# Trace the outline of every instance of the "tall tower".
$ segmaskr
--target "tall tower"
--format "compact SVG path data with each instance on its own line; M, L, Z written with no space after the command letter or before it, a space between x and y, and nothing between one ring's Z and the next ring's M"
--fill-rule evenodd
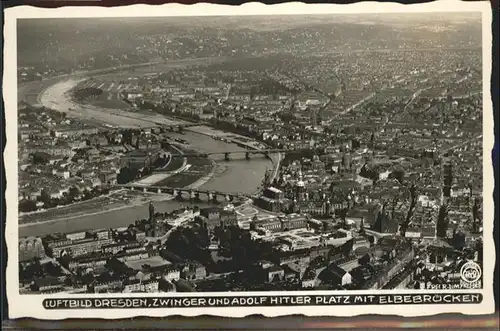
M448 225L448 215L449 207L448 203L451 195L451 188L453 179L452 172L452 165L451 160L448 154L445 154L442 167L443 187L442 192L441 205L439 209L436 223L435 236L437 238L445 238L447 233Z
M149 221L152 221L150 222L155 223L156 219L155 214L155 208L152 202L150 202L149 207Z
M348 152L344 153L344 154L342 158L342 164L344 169L346 170L350 170L351 168L351 154Z
M295 213L299 211L299 209L298 204L296 199L294 198L292 201L291 207L290 209L292 213Z
M267 168L265 172L264 179L264 185L265 187L270 185L271 183L271 170Z
M451 190L453 179L453 172L452 165L451 161L449 157L446 157L443 161L443 166L442 170L443 176L443 182L442 203L444 205L446 205L451 195Z
M325 201L324 206L324 216L327 217L332 214L332 207L330 199L329 198Z
M295 193L295 198L299 203L305 200L305 184L303 180L302 173L300 170L299 175L299 179L297 183L296 182Z

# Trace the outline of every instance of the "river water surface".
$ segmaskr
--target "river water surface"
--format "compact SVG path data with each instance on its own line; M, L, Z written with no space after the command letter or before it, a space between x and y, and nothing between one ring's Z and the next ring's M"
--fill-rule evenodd
M238 192L250 194L258 190L267 169L272 169L272 162L258 155L252 156L251 160L246 160L244 154L231 155L231 161L224 161L224 155L216 155L211 157L216 161L216 170L214 176L202 185L200 189L216 190L224 192ZM143 204L91 215L81 216L50 222L28 224L19 228L19 236L40 236L57 232L72 232L102 228L115 228L129 225L137 219L146 218L148 214L148 204ZM202 152L222 152L243 150L237 145L214 139L206 135L189 131L184 134L171 134L187 141L193 149ZM188 202L181 202L173 200L154 202L155 207L158 212L169 212L192 204ZM206 206L206 203L197 203L201 207Z

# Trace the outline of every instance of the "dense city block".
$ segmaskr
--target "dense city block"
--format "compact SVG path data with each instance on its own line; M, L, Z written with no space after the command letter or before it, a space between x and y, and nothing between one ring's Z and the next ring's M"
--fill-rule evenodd
M206 292L304 290L443 289L464 288L463 266L470 261L481 267L483 262L482 40L479 15L451 14L447 17L409 15L397 16L340 16L333 21L323 16L276 17L273 21L250 17L221 20L210 17L193 20L182 18L141 20L95 19L95 24L77 20L27 21L19 24L19 100L18 108L19 234L19 280L21 293ZM480 281L468 285L482 288Z

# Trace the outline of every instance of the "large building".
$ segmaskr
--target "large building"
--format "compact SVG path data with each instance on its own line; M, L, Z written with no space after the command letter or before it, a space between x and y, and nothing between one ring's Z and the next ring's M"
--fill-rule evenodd
M200 214L197 218L197 221L204 227L211 230L218 226L224 227L233 226L237 226L237 213L233 210L228 210L218 207L208 207L200 210Z
M147 237L156 238L154 237L159 237L164 236L168 229L168 224L165 222L160 222L158 221L158 217L155 211L154 205L151 202L149 205L149 214L148 223L145 227L145 233Z
M104 245L109 245L115 241L112 239L104 239L84 238L86 239L74 240L69 240L54 242L48 244L49 249L52 253L52 257L57 258L64 254L67 254L71 256L75 257L88 254L95 251L100 251Z
M83 125L75 125L71 126L65 125L59 125L55 127L54 132L55 137L68 137L86 135L91 135L96 134L98 133L98 129L94 127L85 125L81 124Z
M352 278L351 274L336 264L332 263L324 270L319 274L319 278L322 282L333 286L339 288L348 285L352 283Z
M284 231L305 228L308 226L308 221L306 217L301 215L293 214L292 214L280 219L282 223L282 227Z
M277 188L272 187L268 187L263 191L263 195L254 202L259 207L272 212L276 212L276 213L285 211L289 208L290 202L288 199L285 199L285 193Z
M447 200L451 195L451 190L453 182L453 167L450 159L448 158L444 158L443 161L442 171L443 173L443 196L444 200Z
M299 179L296 184L295 186L295 190L294 201L295 201L300 204L301 202L305 200L306 196L306 187L305 183L302 178L302 174L300 171L299 175Z
M281 200L285 199L284 192L276 188L272 187L267 187L263 192L263 196L267 198L277 200Z
M335 210L333 205L329 199L317 199L308 199L300 201L294 200L291 204L291 208L293 212L309 214L316 217L331 217Z
M359 228L372 228L375 224L377 220L377 216L378 216L381 210L381 206L377 204L360 204L355 207L348 212L346 216L346 222L354 224Z
M304 228L308 227L308 222L307 218L301 215L292 214L285 217L279 217L264 219L261 220L257 219L253 220L250 226L251 230L261 230L273 232L278 232L287 231Z
M349 153L345 153L342 158L342 165L344 169L349 170L351 168L352 158L351 154Z
M207 276L207 272L205 266L200 263L196 261L192 261L188 263L187 263L184 268L181 272L181 277L188 280L198 280L203 279Z
M112 254L107 253L99 256L80 256L72 259L68 262L68 266L69 270L75 270L79 268L91 268L102 267L107 263L108 259L112 257Z
M377 215L373 224L374 225L366 224L368 227L369 225L371 230L381 233L396 233L398 229L399 225L396 219L392 219L388 214L382 211L379 211Z
M255 219L251 222L250 227L251 230L261 230L273 232L279 232L283 231L282 228L282 223L280 219L276 217L271 217L273 218L261 219Z

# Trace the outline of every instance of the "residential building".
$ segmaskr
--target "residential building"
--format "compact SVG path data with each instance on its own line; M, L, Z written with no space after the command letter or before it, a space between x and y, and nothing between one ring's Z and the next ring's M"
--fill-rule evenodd
M29 261L35 258L41 259L46 256L44 247L41 238L35 237L30 237L26 238L19 238L19 262Z

